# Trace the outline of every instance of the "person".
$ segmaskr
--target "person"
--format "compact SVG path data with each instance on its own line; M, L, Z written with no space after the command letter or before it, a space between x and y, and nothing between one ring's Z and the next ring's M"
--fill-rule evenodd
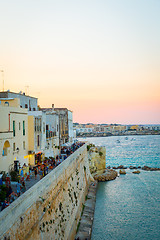
M30 182L30 176L28 171L26 174L26 181L29 180Z
M35 175L35 179L37 179L37 168L35 168L34 171Z
M21 178L25 176L24 175L23 169L22 167L20 174Z
M43 172L43 176L46 176L46 167L44 165Z
M2 205L1 211L10 205L9 204L7 201L8 200L5 200Z
M20 189L21 183L20 185L19 179L16 186L17 188L17 192L18 198L20 195Z
M7 191L6 196L7 200L11 201L10 200L10 197L12 192L13 192L11 185L8 187L7 186Z
M48 170L49 168L47 164L46 169L46 174L48 174Z
M23 194L26 190L25 182L22 182L21 191Z
M43 177L43 171L40 169L39 173L40 177L41 180Z
M6 180L5 183L8 188L11 183L10 178L7 172Z
M15 200L17 199L18 195L16 193L12 192L10 196L10 203L11 203Z

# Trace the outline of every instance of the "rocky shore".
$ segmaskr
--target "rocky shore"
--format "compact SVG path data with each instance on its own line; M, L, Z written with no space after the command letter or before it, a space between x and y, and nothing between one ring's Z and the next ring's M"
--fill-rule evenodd
M103 181L101 182L107 181L114 180L118 175L117 171L116 171L112 169L104 169L106 170L95 172L97 173L93 174L94 179L98 181L99 182Z
M110 181L110 180L114 180L118 175L117 171L114 171L116 170L106 168L106 148L104 147L99 147L92 144L89 144L87 147L90 171L94 179L95 180L99 182Z
M158 168L146 166L141 167L141 166L136 167L134 166L130 166L129 169L133 170L137 169L141 169L147 171L160 171L160 168ZM116 170L121 169L125 169L129 168L122 165L121 165L117 167L112 167L112 168L109 166L108 165L107 169L113 169Z

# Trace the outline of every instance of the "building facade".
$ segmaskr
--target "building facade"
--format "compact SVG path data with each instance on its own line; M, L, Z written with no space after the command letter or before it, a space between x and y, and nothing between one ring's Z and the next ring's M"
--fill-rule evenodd
M31 111L29 112L28 113L28 147L29 161L31 165L35 165L43 161L46 147L46 115L44 112L40 111Z
M25 108L29 110L27 111L37 111L38 109L38 100L37 98L25 95L25 93L20 91L19 93L16 93L8 91L3 91L5 92L0 92L0 98L19 98L20 100L20 106L21 108Z
M20 100L18 99L1 98L0 101L0 170L8 172L9 170L13 169L15 164L20 164L21 166L25 163L28 164L28 111L29 110L20 108Z

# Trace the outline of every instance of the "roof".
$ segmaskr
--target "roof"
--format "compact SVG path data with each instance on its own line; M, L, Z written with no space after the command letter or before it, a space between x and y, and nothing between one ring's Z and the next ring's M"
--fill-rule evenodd
M59 110L66 110L72 112L72 111L66 108L54 108L55 112L57 110L61 111Z
M26 93L17 93L9 91L2 91L4 92L0 92L0 95L2 93L9 94L9 93L13 94L27 97L32 98L38 99L38 98L27 95L24 94Z
M9 100L14 100L14 98L1 98L0 96L0 100L6 100L4 101Z

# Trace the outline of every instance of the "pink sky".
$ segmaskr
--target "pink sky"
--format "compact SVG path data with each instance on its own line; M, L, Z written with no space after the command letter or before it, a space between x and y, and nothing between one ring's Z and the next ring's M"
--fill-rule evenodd
M76 2L72 0L66 2L65 0L57 1L43 0L39 2L33 1L6 0L1 3L0 16L0 26L1 30L0 47L0 69L4 69L5 85L5 90L9 89L16 92L28 90L29 95L34 96L39 98L39 104L43 107L50 107L53 102L56 107L66 107L73 111L73 115L74 121L84 123L88 122L99 123L146 124L160 124L160 16L160 1L149 1L141 0L129 1L125 0L119 1L84 1ZM0 74L0 88L2 91L2 77Z

